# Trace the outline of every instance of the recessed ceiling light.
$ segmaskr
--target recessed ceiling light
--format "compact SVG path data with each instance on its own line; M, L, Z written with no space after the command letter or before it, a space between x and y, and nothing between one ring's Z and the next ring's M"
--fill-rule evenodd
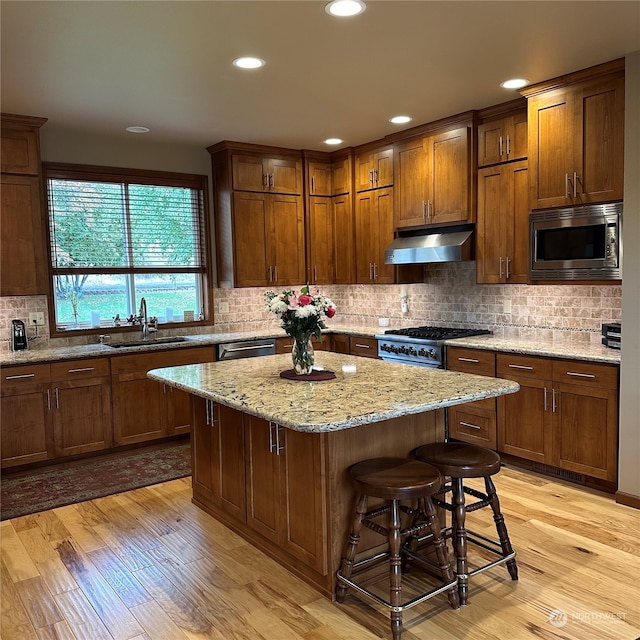
M259 58L255 57L251 57L240 57L233 60L234 65L240 68L247 69L253 69L261 67L265 65L265 61Z
M518 89L523 87L530 83L527 79L518 78L514 79L506 80L499 85L506 89Z
M126 128L126 131L131 133L142 134L147 133L151 130L149 128L142 126L130 126Z
M324 139L324 143L328 145L336 145L340 144L344 141L343 140L339 138L329 138L325 140Z
M331 15L341 17L345 17L357 15L363 12L366 8L366 4L361 0L334 0L325 6L325 11Z
M403 115L398 115L400 116L395 116L389 119L390 122L394 124L404 124L409 122L413 119L409 116Z

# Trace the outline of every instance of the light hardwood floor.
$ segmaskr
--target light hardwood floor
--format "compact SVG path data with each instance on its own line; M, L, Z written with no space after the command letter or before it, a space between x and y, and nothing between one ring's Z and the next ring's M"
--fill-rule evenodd
M1 631L3 640L74 638L78 640L152 640L193 639L236 640L373 640L390 637L388 615L350 594L343 605L333 604L190 503L190 479L183 479L1 523ZM520 580L512 583L504 567L497 567L472 579L469 606L453 612L442 595L405 613L405 640L516 640L529 638L575 640L633 640L640 637L640 512L614 503L613 497L507 467L495 478L519 566ZM468 516L477 531L490 516L485 510Z

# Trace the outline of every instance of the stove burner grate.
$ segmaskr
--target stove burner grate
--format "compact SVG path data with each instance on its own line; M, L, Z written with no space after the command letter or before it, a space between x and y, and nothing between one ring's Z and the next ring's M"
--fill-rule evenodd
M413 338L431 340L442 340L476 336L481 335L491 334L491 331L484 329L471 329L457 328L439 327L424 326L410 328L387 330L384 335L394 335L405 336Z

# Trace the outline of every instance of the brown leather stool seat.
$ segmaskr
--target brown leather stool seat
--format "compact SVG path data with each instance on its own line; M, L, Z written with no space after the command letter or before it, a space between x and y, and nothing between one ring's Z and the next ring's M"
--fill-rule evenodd
M451 535L455 550L460 605L466 605L468 596L468 581L470 577L497 565L505 563L512 580L518 580L518 574L515 556L501 510L496 489L491 477L500 471L500 457L496 452L480 446L457 442L427 444L415 450L416 458L437 468L443 476L451 478L451 485L445 484L437 496L433 498L434 503L452 513L452 528L443 530L445 536ZM498 537L497 541L465 528L465 514L488 506L491 507ZM468 570L467 543L473 543L498 556L496 560L486 563L472 571ZM464 479L484 478L486 494L464 485ZM470 504L466 504L465 495L470 495L479 500ZM452 494L451 500L447 501L445 497L450 490Z
M390 610L392 638L398 640L402 632L402 614L404 610L446 591L453 609L459 607L457 583L447 556L446 545L441 532L442 528L431 497L441 488L441 476L436 468L420 461L402 458L375 458L355 464L350 469L351 479L359 494L350 535L337 577L336 600L342 603L349 587L369 597ZM428 590L406 602L402 602L402 566L407 557L422 565L437 569L444 583ZM353 576L388 560L390 596L388 602L354 580ZM355 562L362 525L387 538L389 549ZM437 565L430 561L424 555L416 553L413 541L428 530L435 552ZM385 500L386 504L367 511L369 496ZM402 529L402 513L408 514L410 523ZM383 515L387 515L387 526L373 521ZM417 503L416 508L401 503L401 501Z

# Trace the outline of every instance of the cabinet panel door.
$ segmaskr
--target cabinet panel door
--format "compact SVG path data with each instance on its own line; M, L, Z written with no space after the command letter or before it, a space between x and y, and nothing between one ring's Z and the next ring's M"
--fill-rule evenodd
M568 181L574 170L574 98L572 92L565 90L557 90L541 96L537 96L529 100L529 157L531 196L530 204L532 209L567 205L571 203L571 189Z
M528 154L528 125L526 112L512 116L510 120L510 129L507 134L507 144L506 151L508 160L514 160L527 158Z
M377 241L378 227L376 204L376 198L373 191L357 194L355 209L356 282L365 284L373 282L373 269L374 255L377 255Z
M167 435L186 433L190 432L192 428L192 409L191 394L172 387L165 387L165 393L167 404Z
M269 264L273 266L273 282L279 286L297 284L305 281L304 229L301 197L296 196L271 196L270 229L269 245L271 248Z
M269 284L267 270L269 265L267 242L268 196L259 194L233 193L233 229L235 282L237 287L260 286L265 286Z
M611 390L594 387L583 387L576 385L558 384L554 382L557 396L553 427L552 464L563 469L615 482L617 475L617 436L618 426L617 393Z
M478 166L480 167L499 163L503 161L505 130L505 120L499 120L481 124L477 127L478 149Z
M517 381L520 385L520 389L517 393L498 397L498 451L542 463L549 462L545 453L549 451L548 415L551 409L550 397L545 409L545 387L548 391L548 396L551 395L551 384L541 380L511 376L510 379Z
M333 267L334 263L333 244L334 235L333 230L333 204L329 198L311 197L309 201L308 221L309 225L309 276L307 280L315 284L333 284Z
M623 183L624 171L623 167L624 125L624 77L585 87L580 93L579 114L576 119L577 130L574 138L578 146L576 150L577 192L576 202L584 203L605 202L623 198Z
M270 178L270 186L269 191L273 193L292 194L302 194L302 164L300 160L279 158L271 159L269 164Z
M355 156L355 185L356 191L362 191L374 188L373 170L374 170L372 158L370 154L366 153Z
M474 217L470 205L470 130L467 126L428 138L430 151L429 164L431 179L431 223L474 222Z
M114 380L112 389L113 399L114 440L116 445L130 444L164 437L167 433L166 391L164 385L147 378L146 373L118 375Z
M314 196L329 196L333 195L332 180L333 169L331 164L323 162L318 162L308 161L308 182L307 187L309 195Z
M46 270L47 261L44 249L44 235L41 211L40 184L37 177L16 176L4 174L2 178L1 190L0 257L0 292L0 296L46 294L48 290Z
M243 413L219 404L215 404L213 410L213 416L218 426L219 443L217 449L219 453L219 457L215 464L219 471L220 502L225 512L231 515L242 522L246 521L246 497Z
M211 419L211 403L196 396L192 396L194 427L191 434L192 471L192 484L195 499L210 504L215 504L219 503L220 488L219 483L218 462L219 458L218 435L219 424Z
M380 151L374 154L372 161L374 171L375 187L380 188L393 186L394 182L394 165L393 167L394 152L394 148L388 148Z
M44 460L53 457L53 439L50 425L49 406L51 398L45 385L31 385L20 389L3 389L3 394L0 400L0 411L2 418L0 425L0 443L2 467L15 466Z
M477 265L477 283L502 283L505 278L505 269L506 251L505 247L506 233L504 217L506 213L505 201L508 194L508 186L505 182L505 169L502 165L488 169L483 169L478 172L478 214L477 253L476 257Z
M351 190L351 158L348 157L341 160L335 161L332 166L332 195L339 195L348 194Z
M375 190L375 204L377 211L377 233L374 239L375 243L374 260L374 275L376 283L387 284L394 283L394 265L390 264L385 264L384 256L386 247L391 243L394 237L394 226L393 217L394 213L393 202L393 188Z
M1 145L2 149L1 160L1 172L38 176L40 172L39 137L38 131L15 130L3 127L1 135Z
M280 457L273 451L276 440L274 432L278 427L269 423L263 419L245 414L246 471L247 487L247 525L266 538L274 542L279 542L279 534L280 490L279 479Z
M510 174L508 179L509 191L509 202L511 215L509 216L510 226L506 235L507 251L510 261L507 282L512 283L527 284L529 276L529 174L527 161L521 161L504 167Z
M87 379L62 382L57 382L53 390L54 398L54 442L56 455L63 456L78 454L109 448L112 443L111 400L111 385L109 379L99 378L89 378Z
M258 156L246 156L237 154L233 154L232 159L232 175L233 189L237 190L265 192L269 190L268 179L268 160Z
M282 512L283 546L288 552L324 575L327 573L326 551L326 503L324 491L324 451L321 434L309 434L283 428L280 439L284 442L284 448L280 455L282 463L282 491L280 501L284 508Z
M449 436L462 441L487 447L494 450L497 448L495 399L488 410L477 406L479 402L460 405L449 408L448 414Z
M334 268L334 284L353 284L355 280L354 271L355 249L354 224L353 213L350 195L332 197L333 218Z
M426 212L428 196L427 192L428 174L428 158L422 138L418 140L404 143L396 147L395 162L395 173L394 177L397 188L396 193L394 222L395 228L417 226L426 224Z

